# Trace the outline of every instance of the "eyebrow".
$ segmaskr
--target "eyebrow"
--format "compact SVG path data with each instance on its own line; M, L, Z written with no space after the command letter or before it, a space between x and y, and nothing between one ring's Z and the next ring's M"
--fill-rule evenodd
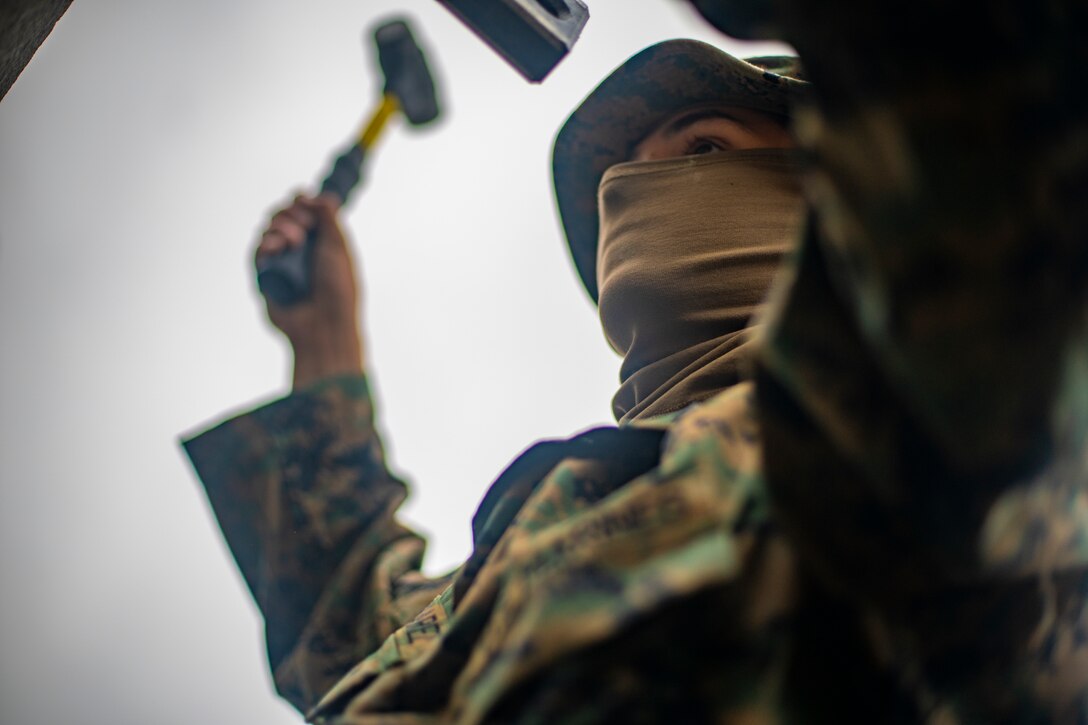
M745 125L740 119L724 111L718 109L710 108L709 109L695 110L689 113L685 114L674 120L663 129L663 133L667 136L674 136L700 121L710 118L723 118L734 122L741 125Z

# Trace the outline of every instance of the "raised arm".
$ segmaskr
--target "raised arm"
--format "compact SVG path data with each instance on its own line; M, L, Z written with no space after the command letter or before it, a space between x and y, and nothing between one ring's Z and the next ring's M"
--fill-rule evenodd
M293 387L297 390L323 378L337 375L362 373L364 356L358 315L359 297L352 256L346 237L337 220L337 206L334 198L297 196L291 203L273 214L255 252L256 260L302 246L310 229L318 227L313 256L313 291L310 296L291 306L280 306L266 298L268 316L273 325L287 337L294 355Z
M319 228L315 250L313 296L289 308L268 304L269 319L289 339L294 355L293 394L219 424L183 443L202 482L224 535L265 620L268 655L278 692L301 711L307 710L349 667L375 649L391 632L415 615L445 586L446 579L427 579L418 572L424 550L424 540L395 521L395 511L407 495L406 485L388 470L373 418L371 398L365 377L357 309L358 291L347 241L337 222L334 202L300 197L273 215L256 251L258 258L300 244L312 226Z

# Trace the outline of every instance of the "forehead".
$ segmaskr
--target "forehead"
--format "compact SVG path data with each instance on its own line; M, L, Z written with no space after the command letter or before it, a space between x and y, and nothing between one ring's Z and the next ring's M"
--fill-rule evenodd
M656 126L647 136L652 136L658 134L669 136L677 135L689 127L701 121L711 119L727 121L731 123L745 124L732 107L705 107L700 109L686 109L673 114Z
M643 138L647 138L656 134L660 134L668 136L677 134L694 124L707 119L720 119L756 130L769 124L785 125L785 119L773 114L742 106L716 103L708 104L704 103L681 108L668 115L654 126Z

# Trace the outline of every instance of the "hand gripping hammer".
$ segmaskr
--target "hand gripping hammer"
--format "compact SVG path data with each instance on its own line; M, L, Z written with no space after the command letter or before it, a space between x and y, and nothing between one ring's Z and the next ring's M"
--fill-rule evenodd
M382 99L356 140L336 158L321 186L321 193L332 193L342 205L359 181L368 150L374 145L390 117L400 110L412 126L430 123L440 114L434 84L425 59L406 22L397 20L380 25L373 34L385 83ZM263 258L257 263L257 279L260 290L270 301L282 306L292 306L310 295L312 283L311 274L312 258L317 232L316 228L310 231L302 247Z

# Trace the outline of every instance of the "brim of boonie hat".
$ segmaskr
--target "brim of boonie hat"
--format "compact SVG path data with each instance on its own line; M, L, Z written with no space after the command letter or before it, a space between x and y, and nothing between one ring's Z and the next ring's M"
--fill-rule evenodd
M673 113L688 107L716 103L739 106L787 116L793 101L805 93L810 84L801 79L798 58L781 56L740 60L709 44L687 38L661 42L636 54L613 72L575 110L558 133L553 150L553 179L561 219L575 266L590 296L597 302L596 264L599 227L597 192L603 173L611 166L628 160L636 145Z

